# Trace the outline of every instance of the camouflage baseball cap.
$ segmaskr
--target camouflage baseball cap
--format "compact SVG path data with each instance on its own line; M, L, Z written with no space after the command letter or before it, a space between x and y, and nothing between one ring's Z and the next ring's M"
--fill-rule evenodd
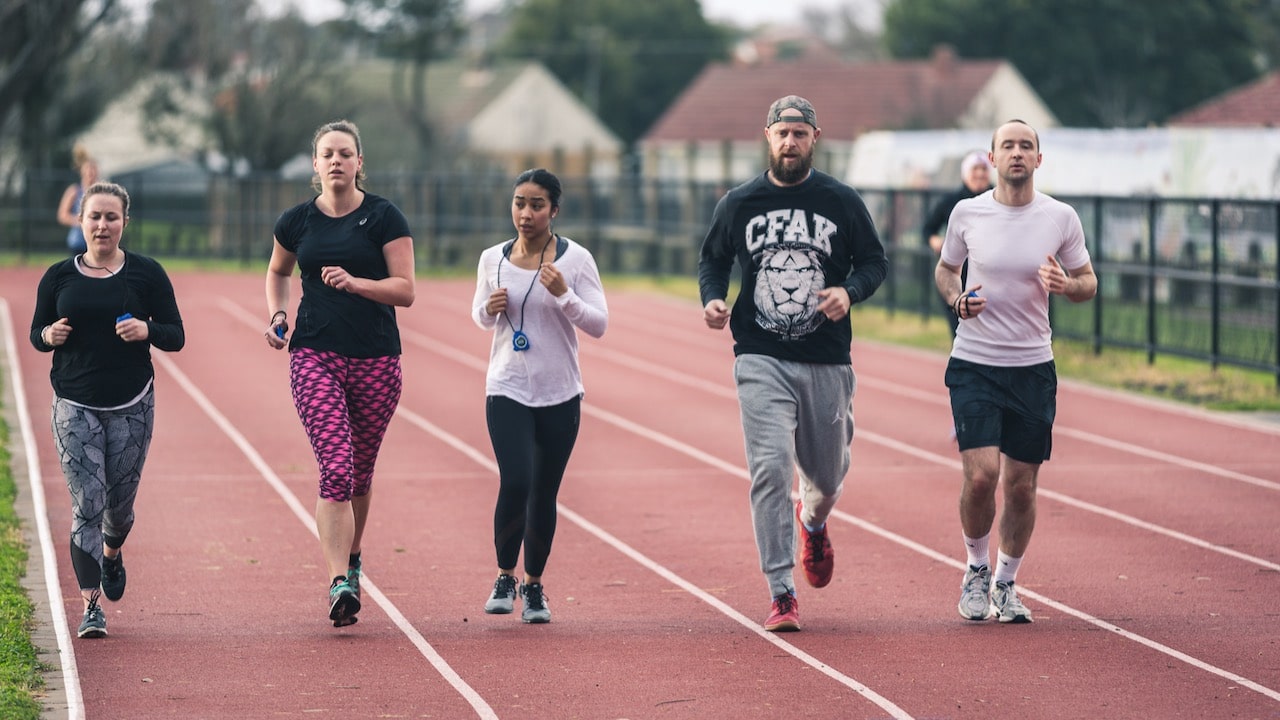
M785 120L806 122L817 129L816 112L812 104L805 98L795 95L789 95L776 100L770 107L766 121L766 128L777 122ZM783 119L782 112L789 109L799 110L800 117L789 116Z

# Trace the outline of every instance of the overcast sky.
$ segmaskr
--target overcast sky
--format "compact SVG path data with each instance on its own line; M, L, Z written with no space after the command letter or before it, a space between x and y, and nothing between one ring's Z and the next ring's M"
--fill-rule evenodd
M855 8L855 17L866 26L868 22L878 29L880 0L700 0L706 17L717 21L734 23L743 26L752 26L768 22L800 24L805 8L835 9L844 6ZM268 8L292 4L303 9L304 15L313 21L328 18L341 13L342 3L338 0L259 0L260 4ZM468 11L475 13L499 7L502 0L467 0ZM145 0L125 0L131 4L137 4Z

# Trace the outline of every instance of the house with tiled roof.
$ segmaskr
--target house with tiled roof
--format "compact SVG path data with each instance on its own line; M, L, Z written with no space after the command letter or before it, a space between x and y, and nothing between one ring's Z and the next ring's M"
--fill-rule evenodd
M622 141L541 63L529 61L500 61L482 65L461 61L432 62L426 69L427 115L441 145L450 151L481 160L509 176L535 165L553 167L563 174L614 177L620 172ZM154 80L145 78L134 90L112 105L81 139L99 160L105 176L138 172L154 165L167 167L176 163L196 167L196 158L208 150L206 136L194 121L184 118L174 121L165 132L180 143L175 146L148 140L143 127L144 100ZM343 90L341 103L349 108L341 114L358 124L363 137L366 167L370 173L427 171L417 154L406 150L414 145L412 125L397 108L392 96L398 69L389 60L369 59L352 62L348 70L349 81ZM298 158L283 169L284 176L311 176L310 136L297 138Z
M763 170L768 162L763 123L770 102L789 93L804 96L814 104L822 134L815 151L815 166L838 177L844 177L855 140L864 133L875 130L988 129L1011 117L1020 117L1040 129L1059 125L1057 119L1013 65L1004 60L970 60L957 57L949 48L940 47L930 59L857 63L803 60L748 66L713 63L704 69L641 139L639 145L646 177L737 183Z
M1250 83L1227 92L1170 118L1166 124L1171 127L1188 126L1213 127L1280 127L1280 71L1274 71Z
M484 158L509 175L534 166L554 167L564 175L616 176L623 147L621 140L579 99L541 63L530 61L497 61L480 65L462 59L431 63L426 70L427 113L442 146ZM356 79L346 97L359 109L351 113L367 139L366 162L372 168L410 171L425 170L392 139L412 137L412 129L395 108L390 93L397 70L388 60L362 60L351 68L350 76ZM387 139L376 144L372 138Z

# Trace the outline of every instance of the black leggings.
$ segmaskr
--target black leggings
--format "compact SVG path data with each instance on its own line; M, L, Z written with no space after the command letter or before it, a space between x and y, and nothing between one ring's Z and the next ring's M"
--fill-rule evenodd
M54 396L51 421L57 451L72 501L71 552L72 565L81 589L87 591L99 587L104 543L113 548L121 548L132 529L135 518L134 505L154 426L154 387L149 387L137 402L125 407L108 410L88 408Z
M529 407L502 396L487 396L486 420L500 474L500 485L494 516L494 541L499 569L514 569L523 543L525 573L538 578L543 574L556 528L558 491L578 434L580 419L581 395L558 405L543 407Z

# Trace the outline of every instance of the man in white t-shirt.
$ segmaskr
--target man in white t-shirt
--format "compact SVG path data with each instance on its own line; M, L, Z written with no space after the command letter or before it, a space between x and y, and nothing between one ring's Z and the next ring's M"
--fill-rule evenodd
M1064 295L1072 302L1088 301L1098 288L1079 217L1072 207L1035 190L1033 177L1042 160L1037 132L1020 119L1001 124L992 137L991 159L999 179L992 190L958 203L952 212L935 275L936 288L960 320L945 376L964 470L960 515L968 559L958 610L963 617L980 622L996 615L1000 622L1029 623L1032 616L1016 595L1015 578L1035 525L1037 475L1041 464L1050 458L1057 386L1048 311L1050 294ZM996 490L1002 484L1004 496L995 573L989 567L989 541L996 514ZM961 282L961 266L968 260L967 286Z

